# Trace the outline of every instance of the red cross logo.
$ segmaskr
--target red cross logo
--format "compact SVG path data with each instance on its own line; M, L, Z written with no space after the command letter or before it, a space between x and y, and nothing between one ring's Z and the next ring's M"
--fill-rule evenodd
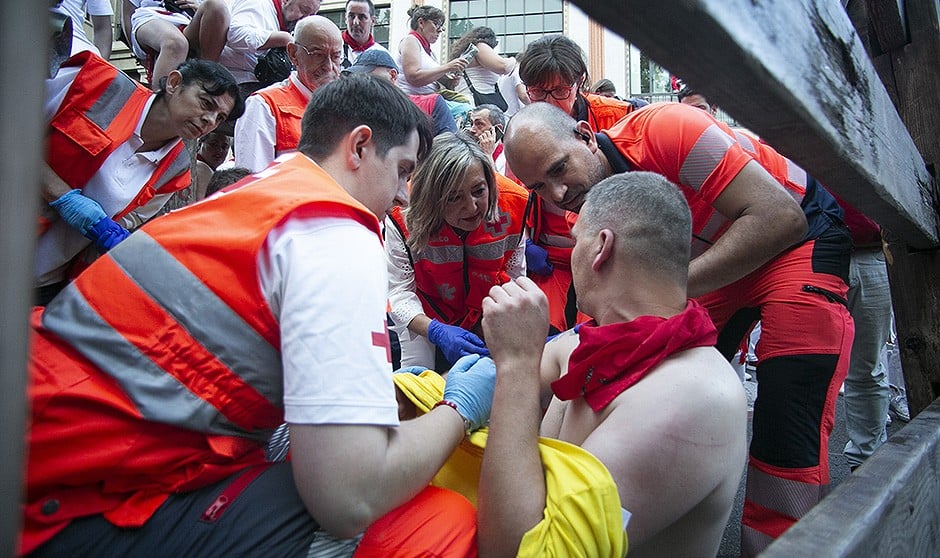
M500 210L497 220L493 223L488 223L484 226L486 231L493 235L502 235L510 221L508 212Z
M391 348L388 333L387 323L385 325L383 332L372 332L372 345L379 347L384 347L386 351L387 362L392 363Z

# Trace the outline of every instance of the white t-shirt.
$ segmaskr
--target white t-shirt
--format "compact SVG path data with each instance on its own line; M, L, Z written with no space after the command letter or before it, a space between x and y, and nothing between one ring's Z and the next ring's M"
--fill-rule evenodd
M516 87L523 83L519 75L519 64L516 64L515 68L508 74L498 77L497 86L500 92L507 104L507 108L504 112L507 118L511 117L524 106L519 99L516 91Z
M259 49L272 34L280 30L280 25L275 8L271 0L233 0L230 5L231 16L226 45L221 53L219 62L229 70L239 83L257 82L254 71L259 55Z
M73 25L73 35L71 55L88 49L100 55L99 51L92 41L86 36L84 26L85 14L93 16L113 16L113 9L109 0L62 0L58 6L51 8L52 10L70 17Z
M435 81L422 86L416 86L409 83L404 71L403 58L401 52L401 42L395 59L396 63L399 67L399 74L396 81L397 85L407 94L412 95L430 94L437 92L437 86ZM432 54L427 52L419 44L420 58L420 69L430 69L439 66L437 61ZM408 35L402 41L408 40L413 41L418 41L415 37Z
M399 422L393 382L385 315L387 278L383 248L377 236L355 221L341 218L290 219L270 233L259 256L259 284L280 326L284 381L285 421L296 424L361 424L397 426Z

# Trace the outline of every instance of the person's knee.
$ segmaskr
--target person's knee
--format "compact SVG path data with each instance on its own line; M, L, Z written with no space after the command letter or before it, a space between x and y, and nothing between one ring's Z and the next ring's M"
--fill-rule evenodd
M197 10L202 14L203 21L203 25L208 24L212 25L223 24L227 28L230 18L230 12L225 0L204 0Z
M783 356L762 360L758 366L759 394L754 410L751 455L765 463L778 467L793 468L815 467L820 461L821 429L824 416L827 412L838 355L805 354Z
M189 50L189 41L180 33L174 34L166 34L161 38L159 46L159 55L170 59L177 60L181 63L186 60Z

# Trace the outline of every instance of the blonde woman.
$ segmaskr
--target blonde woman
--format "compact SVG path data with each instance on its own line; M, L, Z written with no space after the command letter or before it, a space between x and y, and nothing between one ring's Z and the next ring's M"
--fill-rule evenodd
M492 160L469 134L442 133L436 137L429 155L417 168L412 179L410 207L393 209L386 220L386 250L389 274L389 297L393 327L401 342L402 366L423 366L446 371L457 359L467 354L489 354L480 335L481 305L490 288L525 274L525 241L523 233L523 214L528 194L509 179L494 173Z

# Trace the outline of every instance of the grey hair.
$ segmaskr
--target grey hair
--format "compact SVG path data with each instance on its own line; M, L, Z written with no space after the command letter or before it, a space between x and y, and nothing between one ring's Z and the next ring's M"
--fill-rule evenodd
M686 200L678 187L660 174L649 172L627 172L608 177L591 188L587 195L579 216L579 223L583 231L591 235L602 229L612 229L617 239L615 246L629 262L659 275L669 277L683 285L687 283L691 241L691 213Z

